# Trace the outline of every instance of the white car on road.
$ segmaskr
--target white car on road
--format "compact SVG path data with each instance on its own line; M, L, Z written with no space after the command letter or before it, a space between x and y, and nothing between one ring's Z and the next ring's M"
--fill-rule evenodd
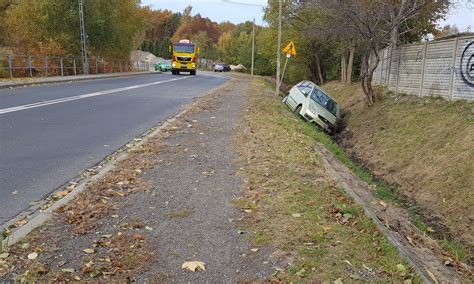
M295 113L300 115L308 121L313 122L319 125L324 129L331 132L336 128L337 121L340 117L340 110L336 101L328 95L314 83L310 81L302 81L293 87L285 98L284 101Z

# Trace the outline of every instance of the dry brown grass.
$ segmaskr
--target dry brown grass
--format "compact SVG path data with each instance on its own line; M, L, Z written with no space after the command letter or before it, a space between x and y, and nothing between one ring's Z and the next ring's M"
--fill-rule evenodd
M358 85L346 86L336 83L329 83L323 87L342 104L343 108L349 109L352 113L347 132L343 134L341 142L347 152L360 161L378 176L391 183L398 185L398 193L406 198L412 211L423 216L424 221L430 228L425 228L440 239L462 240L472 251L474 242L474 196L471 192L474 188L474 102L450 102L434 98L419 98L411 96L391 96L384 94L374 107L367 107L362 93ZM469 261L468 252L459 252L464 261Z

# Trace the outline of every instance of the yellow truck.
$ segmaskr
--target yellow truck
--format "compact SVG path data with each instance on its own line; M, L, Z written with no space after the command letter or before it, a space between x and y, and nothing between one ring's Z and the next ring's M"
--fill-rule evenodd
M180 40L179 42L173 43L173 45L169 47L169 51L173 54L172 55L171 71L173 75L178 75L182 72L188 72L192 75L196 75L197 67L197 58L200 51L199 47L195 46L197 45L188 40Z

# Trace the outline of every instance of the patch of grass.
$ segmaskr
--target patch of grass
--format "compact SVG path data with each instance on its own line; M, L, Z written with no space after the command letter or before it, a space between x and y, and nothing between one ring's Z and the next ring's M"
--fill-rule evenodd
M406 279L396 269L397 263L410 267L398 254L396 250L378 230L371 221L338 184L329 178L321 158L314 152L314 144L319 141L332 148L333 152L350 162L326 134L303 122L290 113L280 101L269 95L274 87L257 79L252 85L251 93L256 95L249 96L242 124L244 128L237 134L236 146L241 158L242 169L240 173L246 182L247 190L243 199L239 199L235 204L242 208L254 208L253 212L246 214L242 225L246 231L251 232L250 240L258 244L270 244L280 250L291 254L291 266L283 272L278 272L277 277L285 282L350 279L351 274L350 269L363 270L369 267L378 273L372 278L366 278L361 274L363 280L401 280ZM415 277L410 272L407 277Z
M257 245L264 245L271 244L272 239L273 241L272 235L268 233L263 230L256 230L248 239L252 242Z
M410 208L407 210L410 217L412 223L421 231L425 233L430 233L432 230L432 228L427 225L423 220L421 216L414 211L414 210Z
M192 213L193 212L187 209L181 209L183 210L179 210L168 212L167 215L168 217L175 218L184 218L190 216Z
M464 244L454 241L445 239L440 241L440 243L443 249L447 251L452 255L453 255L456 260L466 263L470 263L472 257L468 249Z
M244 199L239 198L237 199L232 200L233 205L242 209L246 209L255 210L257 209L257 206L249 201Z

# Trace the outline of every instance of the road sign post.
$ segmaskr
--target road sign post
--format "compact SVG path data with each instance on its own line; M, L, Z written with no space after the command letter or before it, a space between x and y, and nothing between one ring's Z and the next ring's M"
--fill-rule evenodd
M286 57L286 59L282 75L280 81L280 85L283 80L284 76L286 72L288 61L290 57L291 59L291 54L287 54Z
M280 79L279 80L278 85L281 85L281 83L283 80L287 67L288 61L292 56L296 56L296 49L295 45L293 41L292 41L282 50L285 54L286 52L286 59L283 72Z

